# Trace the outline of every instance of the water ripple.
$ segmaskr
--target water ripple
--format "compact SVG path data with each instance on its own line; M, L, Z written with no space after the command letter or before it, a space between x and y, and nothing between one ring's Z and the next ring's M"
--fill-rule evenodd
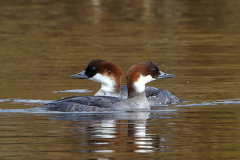
M63 90L57 91L53 91L53 93L58 93L67 92L74 93L72 92L77 93L82 93L93 92L86 89L74 89L72 90Z

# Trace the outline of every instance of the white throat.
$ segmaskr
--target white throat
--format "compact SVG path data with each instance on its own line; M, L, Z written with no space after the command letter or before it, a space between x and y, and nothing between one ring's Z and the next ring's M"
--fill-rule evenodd
M139 93L145 92L145 85L150 82L155 80L157 80L151 77L153 76L149 75L147 76L140 75L140 76L137 81L133 83L135 91Z
M99 90L102 90L106 92L114 92L115 90L114 88L116 84L115 78L113 77L108 76L97 73L96 75L91 78L88 78L91 80L97 82L101 84L101 89Z

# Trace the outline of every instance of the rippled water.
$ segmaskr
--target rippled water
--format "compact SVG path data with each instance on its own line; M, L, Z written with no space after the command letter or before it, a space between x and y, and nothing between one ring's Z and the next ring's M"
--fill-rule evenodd
M240 57L239 53L240 35L239 7L240 2L219 0L208 1L204 0L186 0L180 1L146 0L134 1L120 0L54 1L23 0L17 1L10 0L6 1L0 0L0 91L0 159L121 159L238 159L240 155L239 123L240 91ZM69 76L82 70L91 59L100 58L116 63L125 71L132 65L136 63L151 60L157 64L162 71L174 74L176 78L154 81L148 85L171 91L178 97L188 101L177 105L171 105L153 106L151 112L95 112L67 113L33 109L52 100L77 94L82 95L93 95L101 86L93 81L70 79Z

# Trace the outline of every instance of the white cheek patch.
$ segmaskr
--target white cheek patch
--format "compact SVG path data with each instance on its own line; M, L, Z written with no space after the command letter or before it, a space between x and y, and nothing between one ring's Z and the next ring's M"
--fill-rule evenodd
M153 76L150 75L146 76L140 75L140 76L136 82L134 82L134 87L136 91L136 92L140 93L145 91L145 85L150 82L155 80L157 80L151 77Z
M116 83L114 78L109 76L104 75L97 73L96 75L91 78L88 78L91 80L96 82L101 83L101 89L105 91L112 92L114 92L114 87Z

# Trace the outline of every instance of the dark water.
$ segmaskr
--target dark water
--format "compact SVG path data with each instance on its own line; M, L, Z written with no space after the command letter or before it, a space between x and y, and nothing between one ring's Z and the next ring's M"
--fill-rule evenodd
M211 0L185 0L181 1L149 0L94 0L46 1L30 0L6 1L0 0L0 98L0 159L126 159L240 159L240 140L239 136L240 112L240 53L240 11L240 1ZM116 63L125 71L133 64L150 60L154 61L162 71L174 74L175 78L171 79L155 81L148 85L171 91L178 97L190 101L179 105L160 106L152 107L152 112L71 113L49 112L31 109L38 106L47 101L77 94L84 95L94 95L101 85L91 81L70 79L69 76L83 70L89 61L97 58L104 59ZM81 89L81 93L73 93L68 90Z

